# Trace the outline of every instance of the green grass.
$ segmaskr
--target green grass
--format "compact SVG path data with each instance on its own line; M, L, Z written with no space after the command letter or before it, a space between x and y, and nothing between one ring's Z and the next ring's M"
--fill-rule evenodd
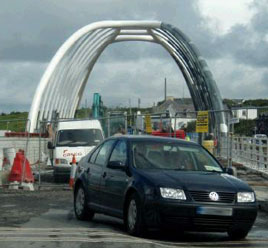
M24 132L25 130L26 123L28 116L28 112L11 112L10 114L6 114L2 113L0 116L0 130L9 130L15 132Z

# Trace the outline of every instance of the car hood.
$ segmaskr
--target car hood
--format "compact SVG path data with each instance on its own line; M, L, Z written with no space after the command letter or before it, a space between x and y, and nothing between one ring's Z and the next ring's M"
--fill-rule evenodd
M247 191L253 191L246 183L239 179L233 176L229 175L225 173L205 172L194 172L172 171L168 171L162 170L160 171L152 170L150 171L142 171L143 176L144 176L155 185L159 187L183 188L184 190L197 191L205 191L209 190L230 192Z

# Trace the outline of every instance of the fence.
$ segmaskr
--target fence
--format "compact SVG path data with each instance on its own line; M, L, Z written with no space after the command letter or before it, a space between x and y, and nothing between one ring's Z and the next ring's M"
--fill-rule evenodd
M241 136L242 137L236 136L232 136L234 137L230 137L229 146L230 146L228 150L228 142L226 138L223 138L221 144L223 152L224 151L221 155L223 158L230 159L235 162L241 163L242 164L253 169L267 173L268 173L268 158L267 154L268 152L267 139L256 139L251 137ZM229 150L229 156L227 155Z
M35 164L38 163L39 159L39 148L40 144L39 141L39 137L30 138L24 137L0 137L0 149L13 148L14 148L15 152L19 151L20 150L26 150L26 145L28 141L28 147L26 157L27 155L27 158L31 164ZM47 153L47 149L46 148L48 139L44 138L42 138L41 146L41 150L45 153Z
M0 120L0 127L3 128L3 126L7 128L7 130L2 130L1 133L1 145L0 143L2 159L1 164L0 179L1 185L3 184L2 179L6 182L6 177L7 173L10 170L17 151L20 150L25 154L25 156L22 162L22 174L19 182L15 182L16 184L24 182L25 175L26 157L28 156L29 140L29 133L26 132L30 126L30 120L26 119L13 119L9 120ZM20 138L23 137L25 139L21 140L14 139L16 133ZM2 137L14 137L7 140ZM5 164L4 162L5 158L9 160ZM6 155L5 152L3 152L6 151ZM4 179L3 177L4 174Z
M261 123L254 120L248 121L242 121L238 124L238 118L234 118L233 112L229 110L224 110L220 111L209 111L209 117L208 132L204 133L195 133L197 111L186 111L178 112L172 115L166 112L150 114L152 133L154 135L179 138L179 134L178 130L183 130L188 138L192 141L202 144L206 140L214 141L213 153L217 157L226 160L230 167L233 161L241 163L254 169L268 173L268 145L267 138L255 138L251 136L257 132L255 126ZM3 122L0 121L1 128L9 129L4 136L0 137L0 148L14 148L16 152L20 149L24 150L26 155L32 166L33 171L40 187L45 186L50 186L53 179L53 167L50 162L47 144L51 139L52 136L48 127L56 129L58 121L52 122L40 122L39 133L31 134L25 132L25 126L30 124L28 120L10 120ZM110 112L107 117L98 119L101 123L106 137L111 136L120 131L130 134L147 134L146 125L145 114L138 113L133 115L129 115L125 112ZM212 125L211 116L215 112L223 114L226 118L227 122L227 129L225 133L221 132L221 125ZM248 136L241 135L241 128L247 130L251 130ZM248 122L253 126L248 129ZM66 120L70 122L75 120ZM50 135L50 138L45 138Z
M229 116L229 120L228 131L227 136L221 137L219 143L221 152L219 155L227 160L230 165L234 161L242 164L253 169L263 172L268 173L267 145L268 141L267 139L268 129L268 116L266 111L268 111L268 107L262 107L256 108L252 107L245 108L235 108ZM236 120L233 123L232 120ZM235 116L235 118L231 117Z
M235 137L234 140L234 146L233 159L251 168L261 171L268 172L268 155L267 157L268 150L268 146L267 139L257 139L245 137Z

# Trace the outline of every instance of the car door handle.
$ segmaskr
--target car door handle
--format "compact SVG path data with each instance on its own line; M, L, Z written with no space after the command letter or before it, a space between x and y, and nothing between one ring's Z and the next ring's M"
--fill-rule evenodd
M104 179L107 175L107 173L105 171L102 176Z

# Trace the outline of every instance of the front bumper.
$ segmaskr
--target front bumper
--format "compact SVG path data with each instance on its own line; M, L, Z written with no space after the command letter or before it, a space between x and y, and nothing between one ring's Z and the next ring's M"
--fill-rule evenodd
M71 168L71 166L69 165L56 165L58 166L54 166L54 175L63 176L70 176Z
M186 231L206 231L225 232L234 229L238 229L249 230L252 226L257 216L257 203L245 204L215 204L205 203L187 202L167 200L162 200L158 201L146 201L144 208L144 216L147 227L177 227L178 229L182 229ZM232 214L229 216L217 215L217 208L220 212L222 208L228 209L232 209ZM199 208L214 208L216 211L212 214L200 214Z

